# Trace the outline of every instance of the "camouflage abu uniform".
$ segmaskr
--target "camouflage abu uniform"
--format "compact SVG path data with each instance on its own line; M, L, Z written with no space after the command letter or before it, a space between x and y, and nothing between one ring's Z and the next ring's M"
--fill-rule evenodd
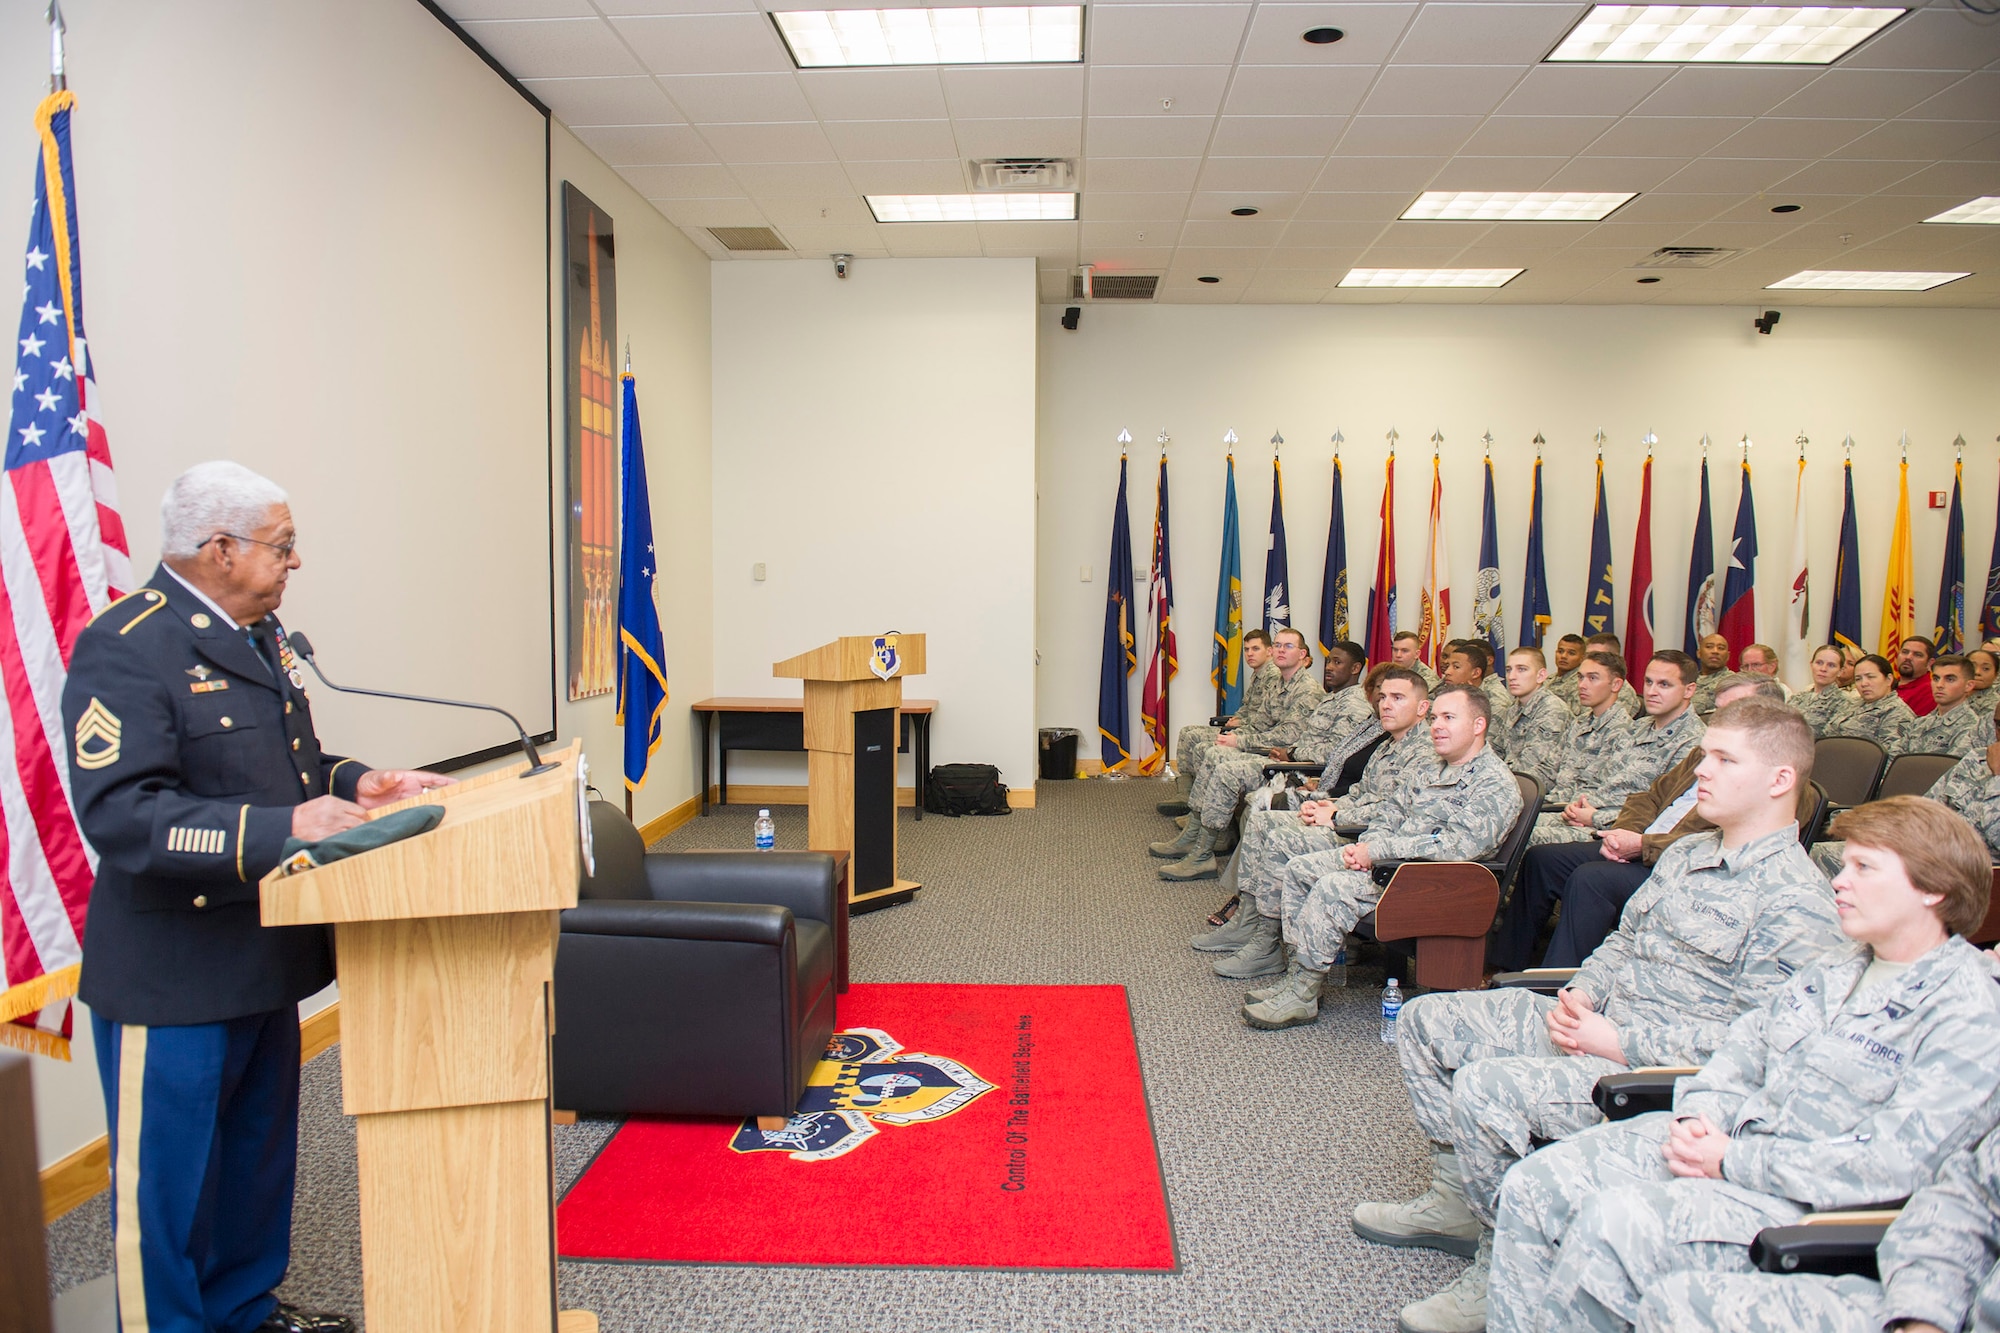
M1578 672L1574 669L1566 673L1552 675L1543 687L1553 694L1574 714L1582 712L1578 694Z
M1369 823L1359 840L1374 860L1474 861L1491 855L1521 811L1520 788L1504 762L1482 745L1477 753L1459 765L1437 764L1427 775L1412 774L1410 782ZM1342 949L1345 935L1379 900L1383 891L1369 872L1345 869L1340 848L1294 858L1285 868L1283 935L1310 969L1325 970Z
M1946 754L1963 756L1972 749L1983 722L1991 723L1991 713L1984 715L1964 701L1949 708L1941 707L1909 724L1903 732L1901 753Z
M1981 836L1996 862L2000 862L2000 778L1992 773L1985 750L1981 748L1970 753L1939 779L1926 794L1965 818ZM1812 853L1815 863L1830 877L1839 873L1845 842L1836 840L1814 844Z
M1905 752L1903 735L1916 719L1908 704L1893 689L1887 696L1871 703L1855 698L1835 714L1826 731L1826 736L1856 736L1871 740L1892 757Z
M1512 715L1515 706L1514 701L1505 684L1504 677L1496 672L1490 672L1482 677L1480 687L1488 702L1491 715L1491 721L1496 729Z
M1625 730L1633 725L1632 720L1614 703L1599 714L1581 713L1573 718L1563 744L1563 758L1552 785L1544 791L1544 801L1567 805L1582 790L1585 784L1614 750Z
M1263 750L1294 745L1304 731L1307 721L1324 698L1319 672L1302 664L1289 680L1280 679L1270 705L1270 721L1262 725L1253 725L1247 722L1235 731L1241 745L1244 749Z
M1263 749L1248 753L1218 744L1211 749L1196 775L1189 799L1189 809L1204 826L1218 831L1228 826L1239 801L1265 783L1264 768L1273 761ZM1365 691L1351 685L1325 697L1307 719L1297 741L1289 747L1294 760L1318 762L1372 715Z
M1934 1183L1917 1192L1888 1229L1876 1253L1882 1282L1855 1276L1689 1273L1676 1275L1647 1293L1636 1322L1642 1333L1682 1333L1693 1330L1744 1330L1748 1333L1784 1333L1808 1327L1835 1333L1874 1333L1897 1321L1923 1321L1945 1329L1968 1328L1978 1333L2000 1331L2000 1227L2000 1132L1947 1160Z
M1241 706L1235 716L1239 727L1268 727L1273 717L1272 708L1281 679L1281 672L1274 662L1268 660L1252 674L1244 690ZM1191 779L1199 770L1200 763L1221 733L1221 728L1203 725L1188 725L1179 730L1174 757L1178 770Z
M1836 685L1828 685L1794 693L1789 700L1806 719L1816 739L1826 736L1833 720L1854 700Z
M1698 677L1691 707L1696 713L1705 719L1716 709L1716 699L1721 682L1732 673L1726 667L1712 672L1703 671Z
M1616 746L1583 776L1580 787L1567 798L1587 797L1595 808L1592 829L1610 828L1626 798L1645 790L1698 744L1707 727L1690 707L1664 726L1655 726L1650 719L1632 723L1621 735ZM1566 824L1560 812L1539 815L1530 845L1588 841L1592 831Z
M1502 723L1497 716L1489 733L1488 742L1513 771L1535 777L1545 792L1552 786L1562 763L1564 746L1568 738L1572 716L1566 705L1545 685L1516 703L1511 715Z
M1253 896L1263 916L1279 918L1284 910L1284 868L1293 858L1338 847L1342 841L1333 829L1306 824L1294 810L1262 810L1247 817L1237 857L1238 875L1237 892ZM1421 720L1400 737L1387 740L1371 755L1360 780L1336 803L1341 823L1363 824L1414 775L1436 765L1436 751Z
M1498 1333L1530 1328L1603 1328L1633 1321L1643 1293L1677 1271L1749 1272L1748 1245L1765 1226L1794 1224L1805 1212L1849 1208L1907 1196L1927 1183L1949 1155L1979 1139L2000 1117L2000 994L1991 958L1954 936L1897 974L1862 986L1871 951L1855 945L1798 973L1766 1006L1744 1013L1699 1074L1679 1084L1673 1110L1600 1126L1538 1152L1510 1171L1501 1190L1493 1254L1488 1327ZM1673 1178L1660 1152L1674 1119L1702 1114L1729 1136L1721 1180Z
M1653 873L1627 904L1618 928L1585 962L1571 981L1617 1029L1628 1065L1701 1065L1741 1013L1762 1004L1797 972L1844 943L1827 887L1798 846L1796 826L1789 826L1726 852L1717 831L1685 837L1663 852ZM1590 1097L1597 1078L1624 1068L1602 1057L1565 1055L1549 1041L1545 1021L1556 1000L1522 989L1427 994L1409 1001L1398 1023L1398 1053L1417 1122L1433 1142L1455 1146L1468 1207L1489 1227L1503 1176L1534 1141L1562 1139L1602 1120Z

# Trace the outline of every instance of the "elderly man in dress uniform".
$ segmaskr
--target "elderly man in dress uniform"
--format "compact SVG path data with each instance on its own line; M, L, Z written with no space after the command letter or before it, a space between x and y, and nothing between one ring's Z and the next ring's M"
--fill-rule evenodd
M335 979L325 929L261 927L258 884L290 837L314 842L362 822L363 811L450 781L433 773L380 770L320 750L303 685L275 612L300 561L285 491L238 464L213 461L188 470L171 485L162 503L162 564L145 588L107 607L78 637L63 698L76 814L100 860L89 907L80 996L89 1005L109 1127L117 1291L122 1327L159 1333L335 1333L353 1328L347 1318L293 1309L273 1296L288 1267L296 1159L299 1047L297 1004Z

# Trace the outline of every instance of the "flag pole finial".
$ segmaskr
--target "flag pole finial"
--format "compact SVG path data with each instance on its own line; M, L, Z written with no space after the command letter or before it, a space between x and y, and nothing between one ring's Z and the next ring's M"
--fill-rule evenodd
M1132 438L1128 430L1121 429L1117 437L1117 442L1120 446L1121 460L1126 457L1127 447L1130 443Z
M1907 458L1909 438L1907 430L1900 433L1899 444L1901 460L1905 465L1907 462Z
M1440 429L1435 429L1431 438L1433 446L1433 455L1434 459L1438 458L1440 453L1443 437Z
M1491 449L1494 437L1489 427L1481 436L1484 449L1484 457L1490 461Z
M1753 446L1753 443L1747 433L1745 433L1738 444L1742 452L1742 461L1744 466L1747 467L1747 463L1748 453Z
M1641 438L1641 443L1646 446L1648 461L1652 458L1657 439L1656 434L1649 428Z
M1229 451L1231 456L1233 456L1233 449L1238 441L1238 437L1236 433L1233 429L1226 429L1223 440Z
M1538 462L1542 459L1543 448L1546 442L1544 436L1541 432L1537 432L1532 441L1536 448L1536 458Z
M1389 452L1392 460L1396 450L1396 444L1399 437L1399 433L1396 428L1392 426L1386 434L1386 438L1389 445Z
M1843 441L1844 457L1846 461L1851 463L1852 450L1854 446L1854 438L1851 433L1847 433Z
M1799 461L1803 464L1806 460L1806 447L1809 443L1809 439L1803 427L1795 439L1799 449Z
M1162 459L1166 457L1167 447L1171 438L1163 427L1158 433L1156 440Z
M1601 426L1593 433L1597 459L1601 462L1603 455L1604 444L1606 437L1606 433Z
M1707 458L1710 444L1710 435L1705 431L1701 438L1700 443L1704 464Z
M1965 446L1965 440L1961 432L1956 437L1954 441L1955 459L1962 461L1963 450Z
M1340 458L1341 447L1344 443L1344 435L1337 426L1331 437L1331 442L1333 446L1333 457L1337 463Z
M1284 442L1281 432L1275 431L1269 442L1273 445L1274 459L1278 457L1280 448Z
M58 0L50 0L46 14L46 20L50 27L51 55L51 68L50 89L52 93L64 91L67 86L66 77L64 40L66 28Z
M628 334L625 346L625 374L629 376L631 373L631 340Z

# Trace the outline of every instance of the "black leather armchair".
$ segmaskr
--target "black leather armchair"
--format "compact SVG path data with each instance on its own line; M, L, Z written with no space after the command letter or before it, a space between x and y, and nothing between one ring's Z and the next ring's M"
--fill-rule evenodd
M567 1111L717 1117L790 1117L836 1026L836 876L834 858L824 853L716 852L648 854L636 829L610 804L593 800L590 808L597 872L581 882L578 907L563 912L555 966L554 1103Z

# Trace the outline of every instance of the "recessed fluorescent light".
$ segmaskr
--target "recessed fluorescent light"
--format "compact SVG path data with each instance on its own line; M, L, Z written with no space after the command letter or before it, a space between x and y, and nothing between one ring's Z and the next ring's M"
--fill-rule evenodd
M1487 269L1367 269L1357 268L1350 271L1337 285L1343 288L1496 288L1503 286L1525 270L1521 268Z
M888 223L919 222L991 222L1021 220L1075 220L1077 213L1075 193L998 192L981 194L877 195L864 196L877 222Z
M1768 285L1767 290L1795 289L1810 290L1883 291L1925 291L1971 275L1966 272L1925 272L1806 270Z
M1900 7L1680 5L1596 5L1578 22L1546 60L1632 62L1826 64L1833 61L1908 11Z
M775 12L772 16L797 66L805 68L852 66L1074 63L1082 61L1082 8L1073 4L1001 7L860 9Z
M2000 225L2000 196L1983 196L1926 219L1927 223L1974 224Z
M1637 195L1632 193L1425 191L1400 217L1405 220L1555 221L1599 221Z

